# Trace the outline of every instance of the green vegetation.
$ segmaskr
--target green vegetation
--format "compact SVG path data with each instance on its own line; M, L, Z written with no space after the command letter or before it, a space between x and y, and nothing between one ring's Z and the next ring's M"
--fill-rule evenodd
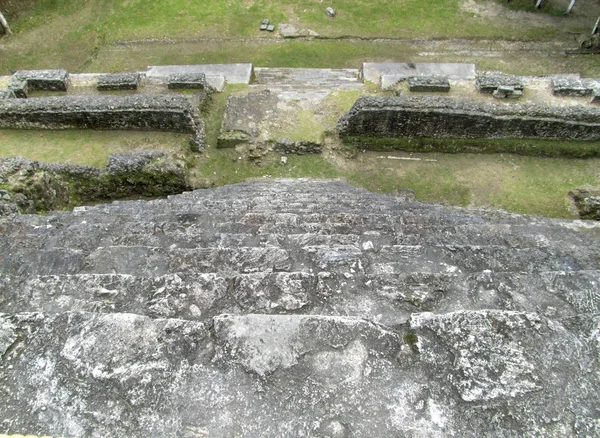
M600 65L594 56L566 57L551 48L556 44L577 44L577 36L589 33L593 23L587 8L596 7L590 0L579 0L571 17L561 17L569 0L558 0L535 12L531 0L449 0L336 0L333 4L338 13L335 19L328 19L324 12L329 2L310 0L301 3L284 0L202 1L178 0L23 0L19 10L6 10L15 35L0 38L0 75L17 68L64 68L72 72L141 71L148 65L247 62L263 67L306 67L357 68L365 61L474 62L479 69L496 69L510 73L534 75L576 71L588 76L600 76ZM348 152L333 142L322 156L290 156L285 167L276 155L262 159L260 165L240 159L236 150L217 150L217 138L227 96L239 86L228 86L226 93L214 95L210 111L205 113L208 147L202 156L189 153L188 135L162 133L94 131L22 131L0 130L0 156L20 155L33 159L103 166L109 154L120 151L141 150L163 150L187 161L193 178L199 186L230 184L252 178L302 177L343 178L372 191L387 192L410 188L421 201L500 208L555 217L573 217L567 197L568 191L586 184L594 186L600 184L600 142L551 142L523 140L458 140L420 139L386 140L360 139L358 148L384 151L356 152L355 159L346 158ZM285 133L293 139L321 138L332 133L339 117L358 98L358 91L332 93L324 102L323 114L299 111L299 123ZM288 23L320 33L319 38L284 40L276 33L258 32L258 23L267 16L273 23ZM387 155L421 159L417 161L389 159ZM518 153L536 156L520 156L507 153ZM391 151L399 147L409 152Z
M218 150L214 147L216 136L212 129L208 129L209 146L203 155L192 155L188 152L188 135L157 133L98 131L0 131L0 156L22 155L28 158L46 161L59 161L103 167L107 156L111 153L121 151L157 149L166 150L181 157L186 157L192 166L193 180L200 186L222 185L240 182L253 178L307 177L322 178L345 178L354 184L376 192L386 193L407 188L413 190L419 200L463 206L478 206L500 208L521 213L539 214L551 217L575 217L569 209L568 192L584 185L597 186L600 182L600 158L586 159L544 158L502 154L464 154L377 152L362 152L355 158L345 158L341 155L330 153L322 155L289 156L287 166L280 165L278 156L267 158L259 165L240 159L235 149ZM389 159L389 156L413 158L421 161ZM213 120L213 127L219 123Z
M59 162L71 164L83 164L103 168L109 155L113 153L122 151L159 150L169 153L180 153L188 146L189 134L174 134L158 132L113 131L71 130L56 131L48 130L43 131L31 130L0 130L0 157L19 156L46 162Z
M509 153L532 156L549 157L583 158L600 157L600 141L566 141L522 139L469 139L413 138L377 138L362 136L349 136L345 141L350 145L362 149L378 151L384 151L399 150L411 152L474 153Z
M188 0L39 0L23 3L19 11L6 11L15 35L1 39L0 72L18 68L65 68L72 72L142 70L148 65L229 62L252 62L260 66L357 67L363 61L414 60L435 48L435 59L421 58L425 61L476 62L483 68L498 68L511 72L513 64L519 66L520 73L531 74L563 71L572 62L576 70L589 74L600 73L598 63L586 56L567 61L561 57L551 58L543 51L512 54L501 57L479 57L479 51L498 50L501 45L494 40L559 42L566 41L576 43L573 35L588 34L593 24L583 8L588 0L580 0L572 16L548 20L548 15L563 9L561 1L523 17L503 16L506 2L473 0L336 0L333 5L338 12L335 19L329 19L324 12L327 4L317 0L303 2L255 0L234 1L206 0L201 2ZM276 32L269 34L258 30L259 23L266 17L276 24L286 23L318 32L320 38L311 40L282 40ZM533 11L533 6L527 0L516 0L508 4L509 8ZM418 45L425 39L436 39L435 45ZM443 43L444 39L459 39L463 41ZM407 44L403 39L418 39ZM472 46L473 54L465 41Z

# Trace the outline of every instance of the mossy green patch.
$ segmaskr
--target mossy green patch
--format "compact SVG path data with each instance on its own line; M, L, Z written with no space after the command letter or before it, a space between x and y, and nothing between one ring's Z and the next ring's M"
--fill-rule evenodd
M572 141L550 140L518 139L499 139L415 138L402 137L398 138L379 138L364 136L348 136L344 138L345 144L365 150L384 151L400 150L411 152L473 153L510 153L529 156L550 157L585 158L600 157L600 141Z

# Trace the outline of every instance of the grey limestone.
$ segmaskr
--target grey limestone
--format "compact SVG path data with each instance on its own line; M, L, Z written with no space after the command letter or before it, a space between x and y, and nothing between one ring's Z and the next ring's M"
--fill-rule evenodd
M86 129L133 129L184 132L195 132L202 123L198 118L196 110L187 97L172 95L141 95L66 96L56 97L43 97L32 99L14 99L0 100L0 128L39 129L65 129L69 128Z
M238 63L240 64L214 64L192 65L149 66L145 75L150 78L156 78L166 80L171 74L203 73L207 76L223 76L228 83L236 84L249 84L253 78L253 68L252 64Z
M67 91L69 84L69 76L67 70L56 69L58 70L19 70L14 73L12 79L13 83L18 84L26 81L28 86L31 90L56 91Z
M413 76L408 78L408 82L409 90L413 92L450 92L450 84L447 77L441 76Z
M594 140L600 139L600 112L596 107L586 106L572 106L550 107L529 104L496 105L491 103L474 101L461 101L440 97L365 97L359 98L350 111L338 121L338 131L343 136L359 135L373 137L431 137L464 138L524 138Z
M485 93L492 93L500 87L512 87L514 90L522 92L524 88L523 81L521 77L505 74L501 72L491 71L486 71L477 74L476 83L480 92Z
M206 83L205 74L203 73L189 72L191 73L175 73L168 76L167 80L167 84L169 89L195 89L204 90L206 87Z
M116 74L108 74L102 75L98 78L97 89L100 91L125 90L137 90L141 77L140 73L120 73Z
M341 181L279 180L247 183L190 192L151 201L133 200L80 207L71 212L50 212L44 216L16 214L0 217L0 425L1 432L64 436L196 437L200 436L283 437L418 436L597 436L600 400L599 370L600 226L597 222L557 220L495 211L453 208L417 202L410 197L374 194ZM149 156L118 156L116 167L134 170ZM27 171L9 162L3 166Z
M474 64L450 63L372 63L368 62L363 64L361 71L361 76L363 80L379 84L382 76L387 75L395 78L396 81L413 76L430 76L434 75L441 76L445 76L451 79L475 79L476 74Z
M584 80L576 78L568 77L555 77L551 79L551 87L553 94L563 96L588 96L592 94L593 88L588 85Z

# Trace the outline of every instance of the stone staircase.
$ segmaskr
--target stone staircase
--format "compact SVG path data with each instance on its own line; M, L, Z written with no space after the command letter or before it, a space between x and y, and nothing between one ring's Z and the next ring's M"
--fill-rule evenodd
M455 209L367 192L340 181L280 180L242 184L192 192L151 201L120 201L41 216L21 215L0 220L0 432L86 436L271 437L275 436L370 437L411 436L600 436L599 346L600 342L600 227L593 222L555 220L490 211Z
M322 88L331 90L340 89L361 89L363 85L359 78L359 70L355 69L329 69L307 68L254 68L255 84L278 88L279 87L285 87L303 89L307 87L312 88Z

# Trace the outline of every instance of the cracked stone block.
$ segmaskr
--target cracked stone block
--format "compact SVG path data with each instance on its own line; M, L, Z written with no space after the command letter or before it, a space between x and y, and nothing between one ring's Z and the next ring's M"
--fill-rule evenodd
M522 91L524 88L523 82L520 77L509 75L499 72L490 71L488 72L484 72L477 75L476 82L478 88L481 93L491 93L501 86L507 86L512 87L516 90Z
M16 84L25 80L31 90L54 91L67 91L69 83L69 76L67 70L19 70L13 74L13 80Z
M122 90L137 90L140 80L140 73L119 73L117 74L109 74L100 76L98 81L97 88L99 91Z
M168 89L197 89L204 90L206 87L206 78L204 73L179 73L175 74L169 75L168 80Z
M409 91L414 92L450 92L450 85L449 81L447 77L439 76L414 76L408 78Z
M523 92L521 90L517 90L512 86L500 86L491 94L495 98L501 99L508 98L517 98L521 97Z

